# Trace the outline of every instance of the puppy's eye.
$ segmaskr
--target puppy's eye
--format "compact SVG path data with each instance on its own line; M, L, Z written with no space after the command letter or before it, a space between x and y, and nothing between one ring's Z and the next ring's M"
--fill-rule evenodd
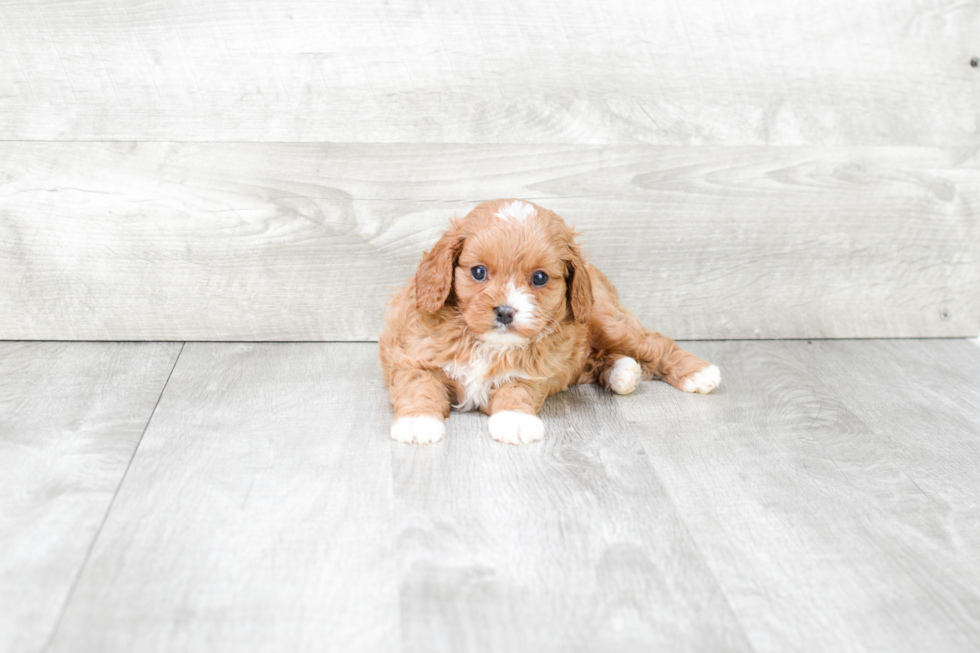
M548 275L544 272L539 270L533 273L531 280L531 284L536 287L542 287L547 283L549 279Z
M487 273L485 266L473 266L470 271L472 278L477 281L485 281Z

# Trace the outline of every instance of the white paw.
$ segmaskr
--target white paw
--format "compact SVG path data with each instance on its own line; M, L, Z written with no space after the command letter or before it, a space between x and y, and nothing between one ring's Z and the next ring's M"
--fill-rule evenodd
M624 395L632 393L636 388L639 381L642 375L642 369L639 363L634 359L630 357L624 357L616 361L610 373L608 380L609 389L616 394Z
M709 367L685 379L681 389L686 392L699 393L705 394L709 393L720 385L721 376L719 368L714 365L710 365Z
M535 415L514 411L502 411L494 414L489 418L488 426L491 437L500 442L512 444L526 444L543 439L544 433L544 423Z
M445 434L445 425L441 419L430 416L415 416L398 418L392 425L390 431L392 439L407 444L427 444L440 441Z

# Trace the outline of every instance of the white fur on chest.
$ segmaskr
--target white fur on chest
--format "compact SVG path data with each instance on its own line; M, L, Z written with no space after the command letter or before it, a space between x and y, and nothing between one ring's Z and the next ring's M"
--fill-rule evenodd
M459 403L454 407L461 411L469 411L488 406L490 392L508 382L518 379L530 378L527 374L519 370L511 370L491 376L488 372L493 365L492 356L486 351L475 350L468 363L463 363L456 361L442 365L442 368L448 376L457 382L461 390L461 395L457 398Z

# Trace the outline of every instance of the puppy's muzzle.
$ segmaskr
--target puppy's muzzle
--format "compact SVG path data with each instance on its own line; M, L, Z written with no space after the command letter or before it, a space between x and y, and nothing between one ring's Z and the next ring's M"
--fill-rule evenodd
M517 310L509 306L498 306L494 308L495 316L498 324L505 326L510 325L513 321L516 314Z

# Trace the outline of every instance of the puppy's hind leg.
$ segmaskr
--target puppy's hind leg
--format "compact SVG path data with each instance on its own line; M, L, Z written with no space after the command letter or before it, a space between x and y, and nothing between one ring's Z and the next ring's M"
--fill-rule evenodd
M685 392L708 394L720 385L721 378L719 368L699 358L695 355L677 346L673 340L656 332L646 331L643 339L638 345L637 351L639 360L645 372L653 378L658 378Z
M718 368L677 346L673 340L656 332L646 330L635 315L618 304L613 295L607 305L607 310L594 316L590 324L592 331L590 335L599 353L595 359L600 384L618 394L627 394L636 388L636 363L642 368L642 377L646 379L660 379L685 392L709 393L720 385L720 372Z
M449 416L450 404L448 389L444 383L428 370L411 368L395 370L392 374L389 390L395 417L390 433L393 440L409 444L429 444L441 440L445 434L444 419Z
M661 379L686 392L709 393L720 384L720 373L717 367L678 347L674 341L660 334L646 329L635 315L620 304L616 290L609 280L598 270L592 269L595 307L589 322L590 340L596 353L594 360L599 382L614 392L626 394L637 386L629 381L635 370L630 360L640 364L645 379Z
M643 375L643 369L639 362L632 357L623 355L613 355L606 358L605 362L606 366L599 376L599 382L601 386L616 394L624 395L632 393L636 388Z

